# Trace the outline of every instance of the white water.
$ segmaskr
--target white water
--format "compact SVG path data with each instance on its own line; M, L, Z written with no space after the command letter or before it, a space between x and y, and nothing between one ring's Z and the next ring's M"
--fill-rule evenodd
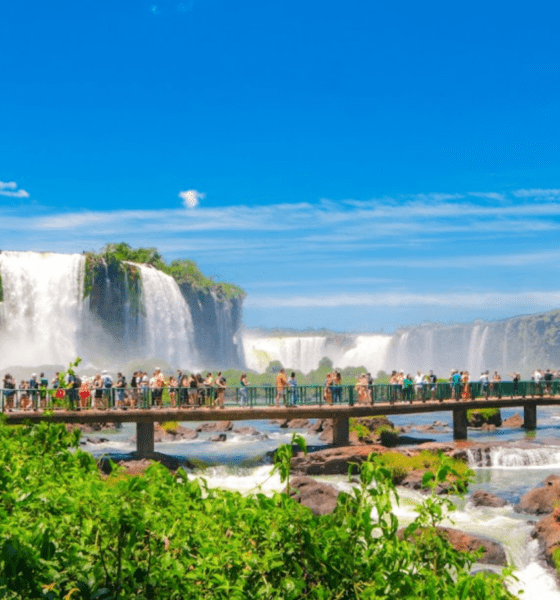
M327 355L326 346L326 338L321 336L307 337L260 337L248 335L243 335L243 346L246 364L247 368L259 372L264 372L271 361L279 360L286 369L294 369L306 373L316 369L321 359Z
M190 309L175 280L168 275L152 267L141 264L135 264L140 270L142 281L142 301L145 313L142 325L145 337L144 357L164 360L169 366L192 369L197 366L197 359L194 342L194 329Z
M0 273L2 277L4 300L0 305L0 368L17 365L33 367L42 364L65 364L79 356L83 284L85 259L83 255L27 252L4 252L0 253Z
M486 449L476 450L468 449L467 453L469 461L469 466L480 468L487 467L491 468L502 467L514 467L526 469L532 467L540 467L547 466L560 468L560 447L521 448L497 446L493 446Z
M364 335L356 337L355 346L334 359L335 366L340 368L364 366L371 373L375 376L377 372L386 368L386 355L389 344L391 340L391 336L381 335Z

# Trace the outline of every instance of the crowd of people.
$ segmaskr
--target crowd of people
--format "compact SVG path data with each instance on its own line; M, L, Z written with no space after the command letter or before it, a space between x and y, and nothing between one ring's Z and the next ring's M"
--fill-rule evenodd
M162 407L165 389L171 407L194 407L207 406L224 408L227 383L222 373L188 374L180 370L167 378L157 366L151 376L145 371L134 371L129 384L123 373L119 372L114 380L106 369L90 377L67 373L63 377L58 371L49 383L43 372L38 375L34 372L29 379L18 382L8 373L3 377L3 388L4 408L9 410L17 407L23 410L47 406L49 388L56 399L67 400L70 407L84 409L88 408L105 409L109 408ZM427 373L417 371L415 376L394 369L389 377L390 399L406 401L436 399L438 379L432 370ZM491 377L489 371L484 371L477 377L471 377L470 372L453 369L445 382L450 384L450 399L467 400L472 397L472 383L478 384L477 392L483 396L501 395L502 378L496 370ZM298 395L299 386L296 374L293 370L288 378L283 367L276 375L276 386L275 405L297 406L300 399ZM321 398L327 404L343 402L343 383L341 371L335 370L326 375ZM357 375L355 386L350 386L356 393L355 398L360 405L373 403L375 381L370 372ZM533 391L552 394L552 381L560 379L560 371L537 369L532 372ZM249 385L247 374L243 373L239 380L237 397L240 406L247 405ZM515 372L511 374L513 395L520 394L521 373Z

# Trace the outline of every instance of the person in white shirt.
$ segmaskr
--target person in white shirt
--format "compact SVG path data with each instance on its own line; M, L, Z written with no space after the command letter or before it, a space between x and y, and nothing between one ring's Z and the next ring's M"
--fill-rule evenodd
M417 371L417 373L414 379L415 390L416 398L417 400L422 399L423 394L424 376L421 372L422 371Z

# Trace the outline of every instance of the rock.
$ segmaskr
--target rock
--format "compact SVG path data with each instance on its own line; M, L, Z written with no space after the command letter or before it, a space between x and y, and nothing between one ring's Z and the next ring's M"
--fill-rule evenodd
M484 506L497 508L498 507L502 507L508 504L507 501L491 493L481 490L477 490L471 497L471 501L475 507Z
M271 420L270 423L272 424L276 424L281 428L287 428L288 426L288 419L279 419L277 420Z
M516 511L540 515L552 513L555 509L555 505L560 498L560 476L554 475L550 475L540 484L541 486L527 492L521 499L518 505L514 506Z
M319 440L329 443L333 443L333 428L332 419L325 419L323 422L323 429L319 436Z
M336 505L339 493L333 486L324 483L318 482L309 477L295 477L290 483L290 495L293 499L301 504L310 508L315 515L322 515L332 513Z
M301 429L305 428L309 426L309 422L308 419L292 419L287 423L287 427L291 429Z
M499 410L497 412L487 416L475 409L469 412L468 426L477 428L481 427L485 424L493 425L499 428L502 424L501 414Z
M119 423L67 423L65 426L68 432L70 432L75 429L79 429L83 433L91 433L100 431L115 430L119 429L123 426Z
M485 432L494 431L497 429L496 425L488 423L483 423L481 427L480 426L481 431L487 431Z
M196 428L196 432L208 432L213 431L220 432L231 431L233 428L233 423L230 421L219 421L217 422L203 423Z
M196 430L177 424L173 429L167 428L169 427L164 428L158 423L154 423L154 442L158 443L167 441L184 440L182 439L190 440L195 439L199 436Z
M220 433L222 434L215 435L209 438L209 441L214 442L225 442L227 439L227 435L224 433Z
M532 537L538 539L546 560L551 566L555 567L552 556L554 552L560 545L560 509L555 509L550 514L542 518L535 526Z
M134 452L129 460L120 460L117 464L123 467L128 475L137 475L141 474L154 462L158 462L172 471L177 471L181 465L191 469L195 466L188 461L182 461L172 456L155 452L152 460L144 459L138 459L134 458ZM98 460L98 465L101 471L107 475L111 473L111 461L108 457L103 457Z
M443 527L437 527L447 538L450 544L457 550L463 552L475 552L481 547L485 550L478 562L484 564L491 564L501 566L506 566L507 562L505 551L500 544L483 538L474 536L454 529ZM403 536L404 528L400 528L397 534L401 539ZM413 542L419 532L417 531L408 539Z
M238 434L245 435L260 436L262 432L260 432L253 427L251 426L246 426L248 427L235 428L234 427L233 432Z
M523 428L524 424L524 420L522 416L518 413L515 414L502 422L502 428Z
M312 434L313 433L318 433L322 431L323 430L323 426L324 420L322 419L317 419L316 418L315 423L309 424L308 431L308 433Z
M451 528L438 527L447 534L449 541L455 549L462 551L475 552L482 546L484 550L482 557L477 561L483 564L490 564L502 566L507 566L507 561L506 554L501 544L479 537L474 536Z
M92 438L88 437L87 439L86 437L86 442L90 444L98 444L106 442L110 442L108 438L99 437L101 438Z
M375 451L382 452L386 450L382 446L355 447L349 446L340 448L332 448L303 455L294 456L291 460L292 473L300 475L332 475L330 474L345 475L348 473L348 467L350 462L359 464L365 460L371 451Z

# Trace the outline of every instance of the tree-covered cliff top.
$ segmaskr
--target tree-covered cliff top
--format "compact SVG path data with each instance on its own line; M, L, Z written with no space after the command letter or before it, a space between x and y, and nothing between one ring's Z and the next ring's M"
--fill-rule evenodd
M126 243L117 244L108 244L98 253L88 252L86 256L89 264L99 261L128 261L138 263L149 264L174 278L179 285L186 284L198 290L205 292L213 291L220 297L228 299L245 296L244 289L234 284L223 282L217 282L202 273L195 262L191 260L174 260L168 265L156 248L140 248L134 249Z

